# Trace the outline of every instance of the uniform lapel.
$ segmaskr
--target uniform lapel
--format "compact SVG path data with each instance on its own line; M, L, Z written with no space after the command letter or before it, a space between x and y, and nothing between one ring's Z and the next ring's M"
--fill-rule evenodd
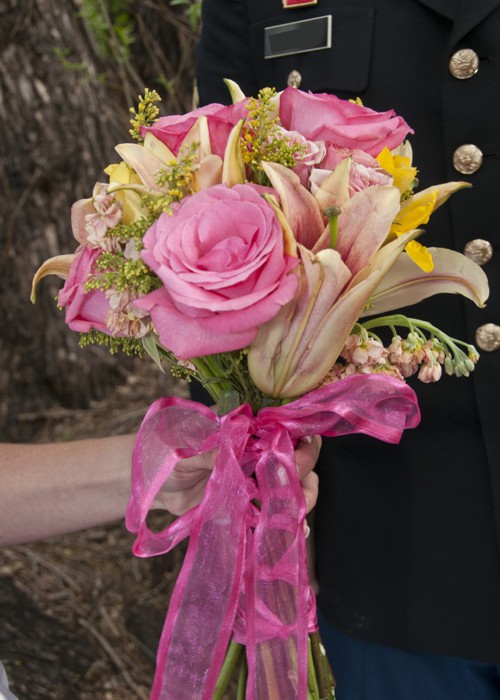
M482 21L495 9L500 5L500 0L415 0L448 19L454 22L451 39L451 44L453 45L459 42L461 38L469 32Z
M500 0L460 0L451 37L451 43L456 44L468 33L481 22L495 9L500 6Z
M460 0L417 0L421 4L425 5L437 13L453 21L457 12L457 2Z

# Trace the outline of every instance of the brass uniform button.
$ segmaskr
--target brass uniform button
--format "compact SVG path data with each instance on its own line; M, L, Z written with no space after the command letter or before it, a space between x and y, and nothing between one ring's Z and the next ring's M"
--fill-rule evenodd
M457 79L462 80L469 79L478 72L479 66L479 58L476 52L471 49L466 48L459 50L452 55L449 64L450 73Z
M492 323L488 323L477 328L475 336L476 343L481 350L488 352L492 352L498 350L500 347L500 326Z
M493 255L493 246L489 241L481 239L473 239L466 244L463 251L465 256L480 266L486 265L491 259Z
M289 74L287 80L287 84L292 87L299 88L302 82L302 77L301 73L297 70L293 69Z
M453 166L459 173L469 175L478 171L483 162L483 155L480 149L475 144L463 144L454 151L452 160Z

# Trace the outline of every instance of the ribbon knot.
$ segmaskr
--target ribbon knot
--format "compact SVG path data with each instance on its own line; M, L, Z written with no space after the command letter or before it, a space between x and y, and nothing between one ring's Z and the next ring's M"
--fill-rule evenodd
M418 402L412 389L400 381L381 375L355 375L314 391L286 406L265 408L254 417L249 406L244 404L220 419L202 404L174 397L161 399L151 406L139 430L133 456L131 497L127 511L127 528L137 534L133 549L136 555L144 557L166 553L187 536L191 537L184 562L172 595L160 643L151 700L211 700L230 637L245 644L248 664L247 700L268 700L272 683L273 697L302 700L307 696L307 634L316 629L315 600L308 583L303 529L306 507L294 459L294 445L299 438L316 434L330 436L362 432L387 442L398 442L404 429L419 424ZM168 481L180 459L216 449L218 454L201 502L159 533L152 533L145 521L158 490Z

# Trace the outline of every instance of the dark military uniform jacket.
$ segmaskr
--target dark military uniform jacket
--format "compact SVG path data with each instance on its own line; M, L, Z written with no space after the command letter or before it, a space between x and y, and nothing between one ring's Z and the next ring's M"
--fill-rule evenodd
M418 651L433 652L500 663L500 646L500 326L500 1L484 0L319 0L316 6L284 10L280 0L203 0L203 33L199 48L198 85L202 103L229 101L223 77L235 79L247 95L255 95L262 85L283 89L292 80L304 90L333 92L343 98L360 97L365 105L377 110L396 109L416 131L411 139L421 187L462 178L474 186L458 193L431 218L423 243L461 250L472 240L489 279L491 294L486 310L454 296L439 296L405 311L408 316L427 319L452 336L474 343L477 329L491 323L483 334L481 358L472 378L447 378L432 386L414 382L423 415L419 428L407 432L397 447L362 436L325 440L319 467L320 495L315 517L320 609L333 624L355 637ZM331 48L264 59L266 27L331 15Z

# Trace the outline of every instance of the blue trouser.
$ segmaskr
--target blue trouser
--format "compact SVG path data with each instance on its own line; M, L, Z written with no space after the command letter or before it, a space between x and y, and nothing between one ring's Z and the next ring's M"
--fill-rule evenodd
M409 652L383 645L359 640L340 632L320 616L320 631L337 683L336 700L500 700L500 665L496 665L433 654Z

